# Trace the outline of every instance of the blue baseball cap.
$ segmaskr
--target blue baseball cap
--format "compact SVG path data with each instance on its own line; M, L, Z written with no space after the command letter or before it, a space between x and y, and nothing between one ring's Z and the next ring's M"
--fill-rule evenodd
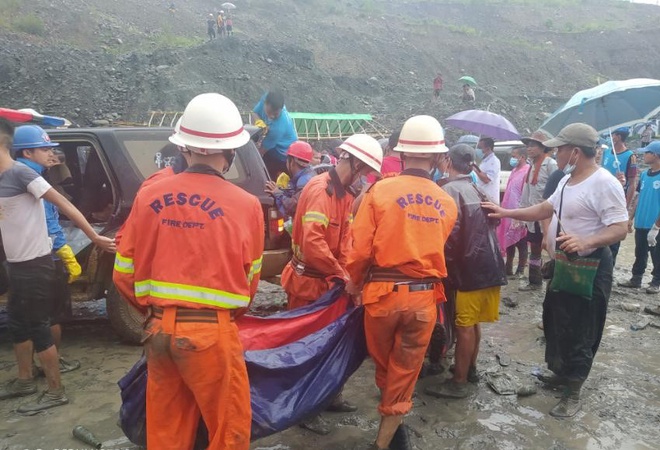
M652 142L649 145L644 148L643 147L643 152L646 153L653 153L659 156L660 156L660 141L657 140Z

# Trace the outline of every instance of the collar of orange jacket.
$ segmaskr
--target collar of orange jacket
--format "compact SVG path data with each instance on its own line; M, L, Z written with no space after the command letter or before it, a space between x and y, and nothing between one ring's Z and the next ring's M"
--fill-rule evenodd
M406 175L415 176L428 179L431 179L430 175L427 171L420 169L406 169L401 172L401 175Z
M331 196L336 194L338 199L342 199L346 194L347 192L340 179L334 167L328 172L330 178L328 182L328 185L326 189L327 195Z

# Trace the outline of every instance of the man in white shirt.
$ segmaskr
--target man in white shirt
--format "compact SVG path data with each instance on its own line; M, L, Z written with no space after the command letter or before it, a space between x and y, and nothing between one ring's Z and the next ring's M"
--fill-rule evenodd
M572 417L580 410L580 388L588 376L601 340L613 278L613 258L609 246L626 238L628 216L625 197L621 183L606 170L599 167L595 160L598 137L597 131L587 124L577 123L565 127L556 138L542 142L545 147L557 147L557 162L569 176L562 179L556 191L548 200L524 209L506 210L492 203L484 203L483 207L493 211L490 216L496 218L508 217L525 221L552 219L548 233L549 248L559 248L571 258L576 255L599 259L598 268L593 281L593 293L590 300L561 290L548 288L543 305L543 319L546 342L545 360L553 374L538 376L545 384L565 387L563 398L549 413L556 417Z
M9 286L9 296L7 304L9 332L13 343L18 365L18 378L7 383L0 391L0 399L4 399L35 394L37 389L32 370L33 349L37 354L45 372L48 388L36 401L18 407L17 412L30 414L69 403L60 379L59 358L51 333L49 317L51 313L55 278L54 260L51 254L52 244L48 234L43 199L53 203L80 228L84 231L94 244L107 251L115 251L114 240L97 234L81 213L38 174L26 165L11 158L10 153L13 137L13 128L9 122L0 118L0 227L8 266ZM40 139L43 145L30 149L36 161L46 164L52 155L49 136L44 132Z
M477 185L491 200L495 204L500 204L500 181L501 163L494 153L494 141L490 138L481 138L478 144L477 155L482 157L479 167L475 167L475 172L478 178Z

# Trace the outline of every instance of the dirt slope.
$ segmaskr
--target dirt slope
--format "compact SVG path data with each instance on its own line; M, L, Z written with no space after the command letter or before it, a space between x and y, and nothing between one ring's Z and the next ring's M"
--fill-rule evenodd
M206 43L205 15L220 8L219 0L177 0L175 13L168 12L169 1L145 0L36 0L20 3L14 14L0 22L0 97L3 106L32 107L49 113L65 115L85 126L95 119L140 121L148 109L181 109L194 94L209 91L221 91L236 101L241 110L249 111L263 91L273 85L286 91L289 110L323 112L370 112L391 128L412 114L429 113L441 119L466 107L459 102L459 76L472 75L479 81L476 106L507 115L523 133L534 128L552 111L577 90L595 85L599 80L658 76L660 72L660 47L651 43L660 42L660 8L617 1L579 0L452 1L303 0L236 0L235 37ZM431 81L437 69L444 73L445 89L439 102L431 103ZM42 35L18 31L26 17L44 25Z

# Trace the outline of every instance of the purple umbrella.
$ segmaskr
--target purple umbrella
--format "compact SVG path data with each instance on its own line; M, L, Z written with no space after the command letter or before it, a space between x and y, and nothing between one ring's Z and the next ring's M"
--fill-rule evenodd
M517 140L521 138L519 133L511 122L505 118L497 114L491 112L479 110L466 110L453 115L446 119L445 123L454 127L467 131L500 140Z

